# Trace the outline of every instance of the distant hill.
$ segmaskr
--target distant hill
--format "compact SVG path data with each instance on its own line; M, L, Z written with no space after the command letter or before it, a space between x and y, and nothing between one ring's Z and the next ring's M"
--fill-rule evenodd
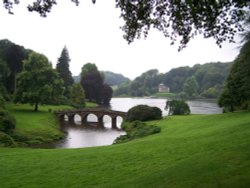
M101 71L101 72L104 76L104 82L110 86L116 86L126 82L130 82L130 79L126 77L121 74L110 72L112 71ZM80 82L80 75L76 76L73 76L73 78L76 83Z
M112 86L119 85L123 83L131 81L130 80L130 79L126 77L121 74L115 73L108 71L102 71L102 75L103 73L105 77L104 82L109 85Z

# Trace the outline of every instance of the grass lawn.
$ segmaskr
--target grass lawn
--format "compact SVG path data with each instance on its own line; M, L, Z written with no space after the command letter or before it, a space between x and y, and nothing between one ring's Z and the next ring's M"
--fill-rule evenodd
M35 112L33 107L27 104L25 105L16 104L12 104L8 103L6 106L10 113L14 115L16 119L16 125L15 134L22 138L26 140L25 142L29 144L36 144L45 142L49 142L59 138L63 137L63 133L59 130L59 125L56 118L55 117L53 111L55 110L64 109L68 109L72 107L67 106L59 105L61 106L40 105L39 107L39 111Z
M28 104L16 104L8 103L6 106L10 113L14 115L16 119L16 124L15 135L16 135L27 144L38 144L55 140L62 138L64 135L59 129L59 124L53 112L57 110L67 109L71 109L72 107L64 105L53 106L51 105L40 105L37 112L34 111L34 107ZM87 102L86 105L88 107L95 107L96 105L95 103Z
M173 187L203 187L230 187L234 188L243 187L250 188L250 112L240 112L238 113L232 113L216 115L203 115L177 116L169 117L163 120L150 122L148 124L153 124L161 127L161 133L153 135L126 143L109 146L78 149L31 149L9 148L0 148L0 179L2 188L9 187L39 187L43 188L52 187L105 187L109 188L116 187L124 188L137 187L150 188Z

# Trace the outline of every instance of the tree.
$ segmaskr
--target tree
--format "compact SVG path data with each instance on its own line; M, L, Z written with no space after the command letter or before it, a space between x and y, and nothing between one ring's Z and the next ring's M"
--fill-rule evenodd
M120 17L126 22L122 29L125 33L124 37L130 44L135 38L139 38L143 34L146 38L151 28L155 28L171 39L173 44L180 37L180 49L186 46L189 41L196 35L201 34L206 38L213 37L218 45L225 41L233 42L234 37L236 32L243 30L241 22L245 19L245 15L250 7L250 2L246 0L227 0L221 1L211 0L207 1L189 0L116 0L116 7L120 9L121 13ZM42 16L46 17L47 13L51 11L52 7L57 4L56 0L34 0L33 4L28 5L28 10L37 12ZM3 0L4 6L11 14L12 12L13 4L18 4L20 0ZM79 0L70 0L77 5L79 4ZM94 4L96 0L91 0Z
M8 91L12 94L14 94L16 90L16 77L17 73L21 72L23 67L23 63L22 65L23 60L27 57L27 55L24 48L18 45L11 43L11 44L7 49L5 53L5 57L4 58L10 70L10 74L7 81L7 87Z
M110 101L112 97L113 91L111 87L109 85L105 84L104 84L102 88L101 95L101 104L107 105L110 104Z
M185 92L189 98L193 98L197 97L199 88L198 84L194 76L187 78L184 84L183 88L183 92Z
M5 86L6 86L8 75L9 77L10 71L6 63L6 62L1 59L0 60L0 94L3 99L8 99L8 94Z
M60 57L58 59L58 63L56 65L56 69L58 72L60 77L64 82L65 91L64 94L67 97L69 97L70 90L69 88L74 82L72 75L72 74L69 69L69 64L70 60L68 50L65 45L62 51Z
M188 105L185 101L181 100L174 100L170 101L167 101L166 103L166 107L164 108L168 110L168 114L171 115L189 115L190 113L190 109Z
M60 99L64 90L63 86L63 82L60 78L56 70L53 70L51 65L48 60L44 55L33 52L29 55L28 59L24 61L24 69L18 77L18 88L15 97L15 102L25 103L29 103L35 106L34 110L37 111L39 104L49 104L54 103Z
M77 83L73 84L71 89L70 92L70 99L73 103L78 105L79 106L84 107L85 105L85 95L84 90L81 85L80 83Z
M95 64L90 63L86 63L82 68L81 77L81 84L84 89L87 100L88 99L91 101L96 102L99 104L109 104L110 100L112 96L112 88L104 83L104 79L102 74L98 71L98 69Z
M223 107L227 110L232 111L239 109L249 109L250 107L250 40L248 40L241 49L239 54L235 60L228 77L226 81L225 87L221 96L218 102L221 107Z

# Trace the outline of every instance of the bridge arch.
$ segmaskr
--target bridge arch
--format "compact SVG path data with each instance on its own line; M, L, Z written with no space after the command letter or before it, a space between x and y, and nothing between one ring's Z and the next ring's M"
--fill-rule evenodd
M123 119L126 117L127 113L125 112L116 111L104 109L99 109L94 108L90 109L84 109L70 110L60 111L56 112L56 114L62 121L62 119L64 120L66 118L61 118L62 116L65 117L65 114L68 118L69 123L75 123L75 121L74 119L76 115L81 117L81 121L84 125L84 123L88 123L88 117L89 115L93 115L97 117L97 122L100 126L104 126L104 117L108 116L109 117L111 118L111 127L113 128L117 128L117 119L123 118L121 119Z

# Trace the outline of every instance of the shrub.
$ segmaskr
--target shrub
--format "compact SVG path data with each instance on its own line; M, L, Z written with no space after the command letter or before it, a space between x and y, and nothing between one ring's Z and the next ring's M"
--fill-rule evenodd
M128 111L127 118L126 120L130 122L137 120L141 121L156 120L161 119L162 117L162 111L157 107L152 107L145 105L138 105L134 107L133 107Z
M15 129L16 122L15 118L6 111L4 110L0 110L0 131L5 132L7 133L13 131L11 130Z
M185 101L181 100L171 100L173 101L168 101L166 102L166 106L165 108L169 110L169 115L186 115L190 114L190 109L188 105Z
M138 121L129 122L125 122L122 124L122 128L127 132L127 135L122 135L115 139L114 143L123 143L131 140L137 138L139 138L154 134L159 133L161 130L161 128L153 125L147 125L146 123L136 120Z
M5 147L12 147L17 145L15 143L11 136L9 136L9 135L2 132L0 132L0 146Z

